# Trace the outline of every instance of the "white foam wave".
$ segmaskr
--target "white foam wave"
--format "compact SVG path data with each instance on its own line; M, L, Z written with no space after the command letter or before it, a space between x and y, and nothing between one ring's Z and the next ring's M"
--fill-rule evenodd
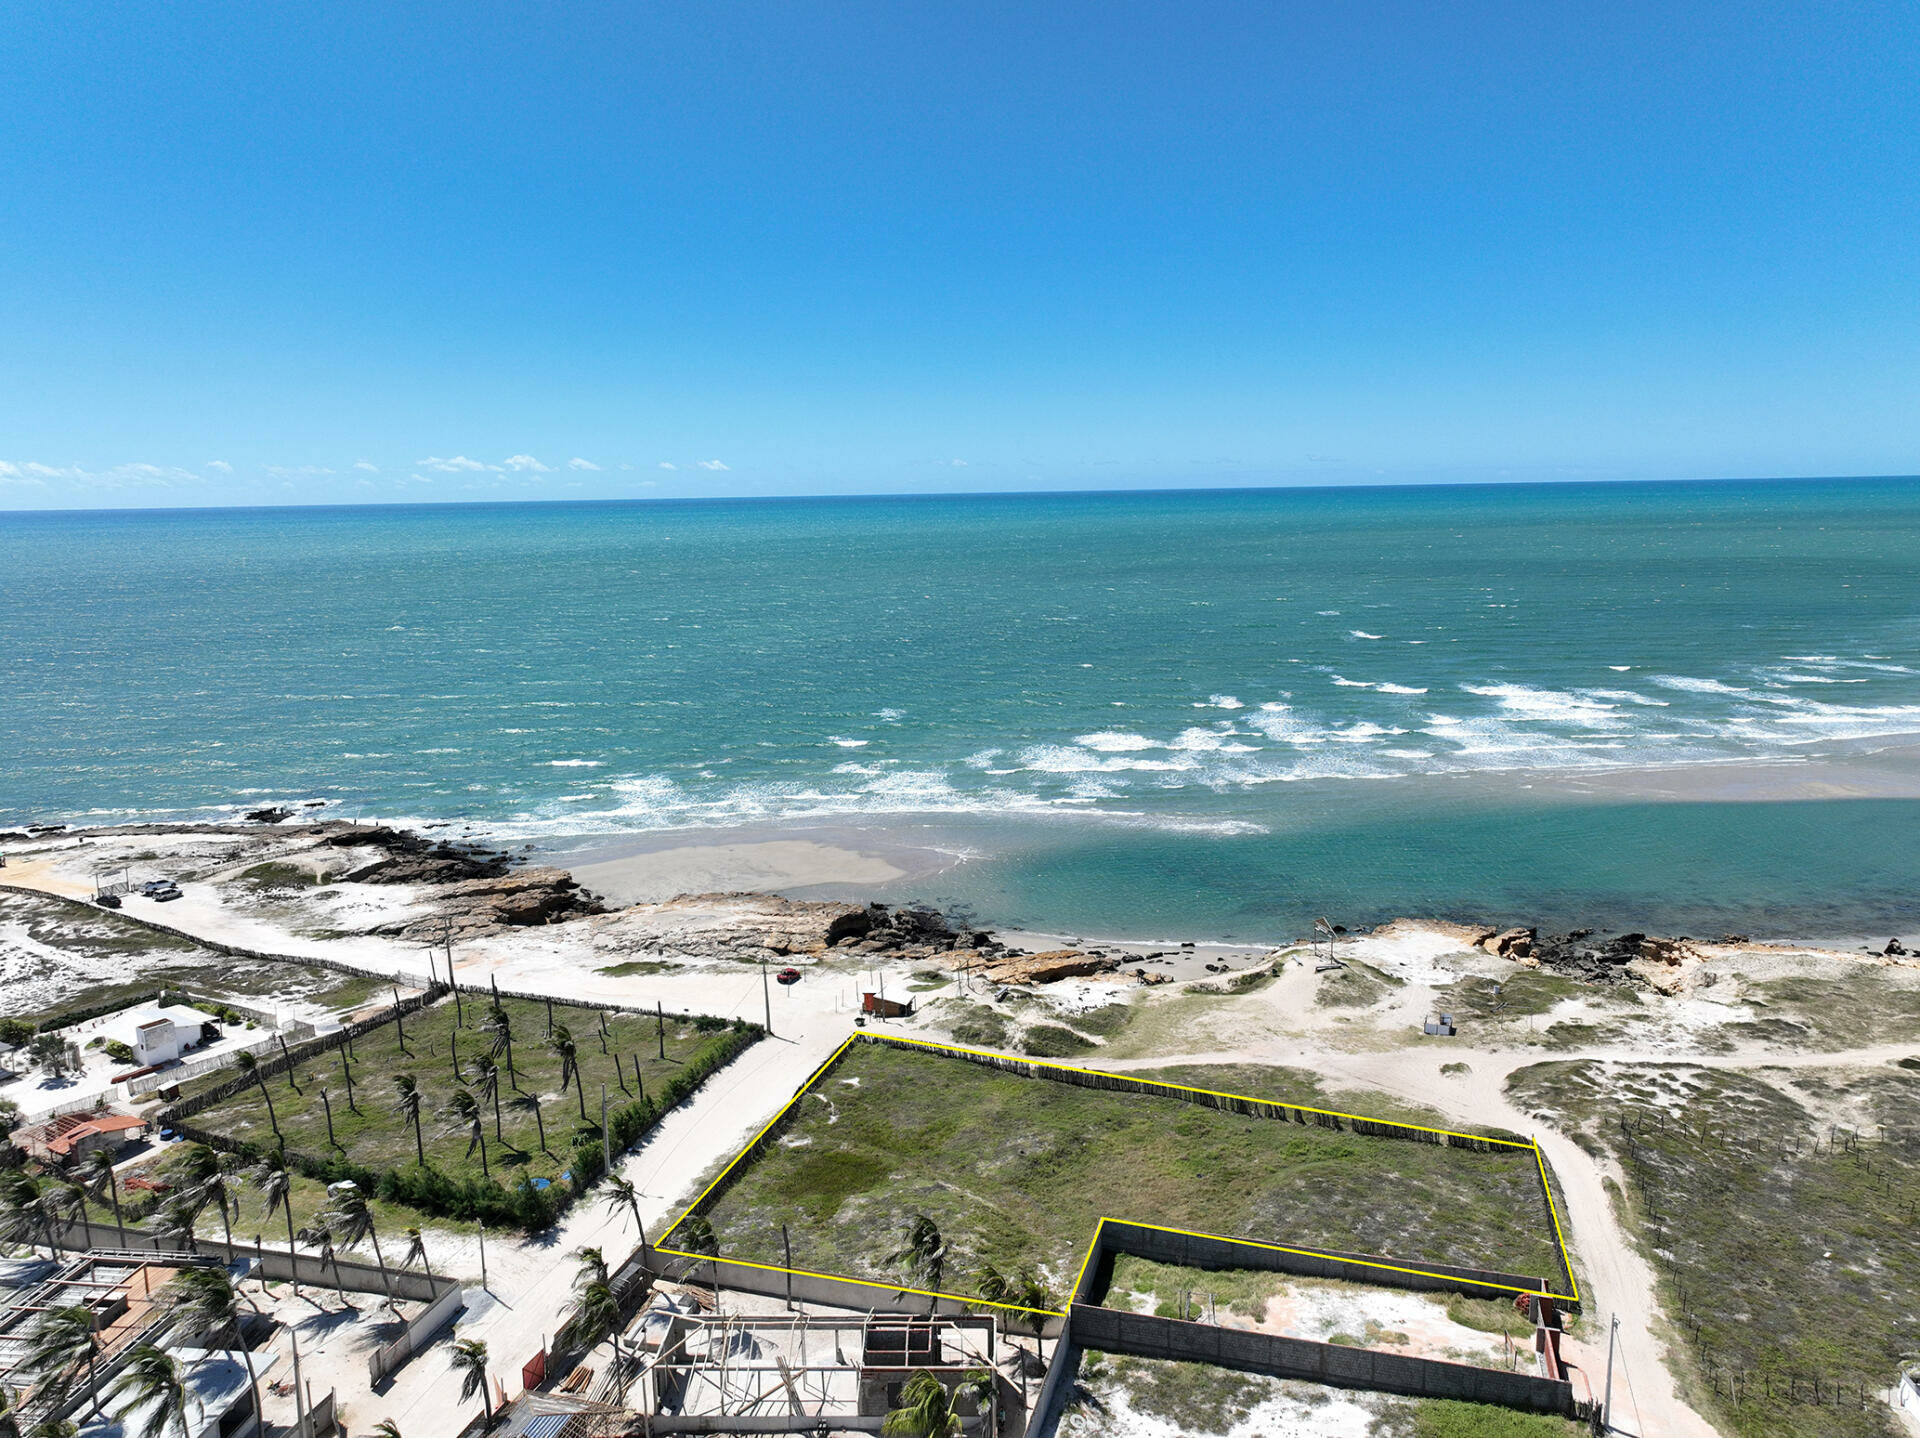
M1360 681L1348 679L1337 674L1332 676L1332 681L1335 686L1354 688L1375 688L1374 682L1369 681Z
M1617 714L1615 705L1574 692L1546 689L1524 684L1475 685L1462 683L1459 688L1466 693L1496 699L1502 708L1519 720L1530 722L1572 722L1596 727L1611 728L1624 722Z
M1717 680L1670 675L1656 675L1651 677L1651 682L1662 687L1678 691L1701 694L1742 695L1749 693L1747 689L1729 685Z
M1078 736L1075 741L1077 745L1096 751L1109 753L1147 750L1164 746L1142 735L1120 731L1102 731Z
M847 748L858 748L865 747L871 742L864 739L856 739L837 736L830 736L830 742L838 747Z
M1214 694L1203 704L1197 703L1192 707L1201 708L1213 708L1232 711L1245 707L1242 701L1235 696L1223 694Z
M1422 695L1428 692L1427 687L1414 687L1385 682L1376 685L1378 692L1389 694L1410 695Z
M546 767L563 768L577 768L602 767L605 761L577 759L560 760L546 761Z
M1363 640L1382 640L1385 636L1356 629L1349 631L1351 637Z

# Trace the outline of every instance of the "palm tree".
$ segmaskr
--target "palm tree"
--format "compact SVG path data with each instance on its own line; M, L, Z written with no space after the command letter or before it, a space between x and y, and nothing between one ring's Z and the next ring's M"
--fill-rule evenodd
M300 1230L298 1236L299 1243L314 1249L321 1263L333 1267L334 1285L344 1296L344 1289L338 1268L337 1255L332 1232L324 1223L315 1223Z
M496 1140L504 1145L501 1118L500 1070L490 1057L482 1056L476 1063L476 1078L473 1083L482 1102L490 1102L495 1113Z
M410 1268L417 1259L429 1279L433 1277L430 1264L427 1260L422 1229L417 1226L410 1226L405 1230L409 1241L407 1250L401 1261L403 1269Z
M43 1203L52 1219L56 1220L64 1227L71 1228L77 1220L82 1224L83 1244L90 1247L90 1225L87 1214L84 1189L78 1184L51 1176L42 1182Z
M411 1123L415 1133L417 1162L424 1168L424 1150L421 1129L421 1110L423 1095L413 1075L408 1073L402 1073L395 1076L393 1081L398 1100L395 1112L405 1120Z
M21 1438L19 1426L18 1391L4 1385L0 1385L0 1438Z
M178 1189L166 1207L162 1230L190 1240L198 1218L206 1206L217 1201L228 1247L232 1245L229 1208L230 1188L226 1169L220 1156L203 1144L189 1142L177 1150L168 1165L169 1173L179 1181Z
M26 1438L76 1438L79 1431L78 1426L69 1420L50 1415L44 1417L27 1431Z
M590 1349L618 1329L621 1317L618 1301L609 1285L603 1277L582 1284L570 1306L573 1335L585 1348Z
M372 1438L403 1438L396 1424L390 1419L384 1419L373 1427ZM1 1434L0 1438L5 1438Z
M556 1023L548 1040L548 1048L561 1062L560 1088L563 1095L571 1081L578 1095L582 1122L586 1121L586 1112L584 1104L584 1085L580 1081L577 1045L567 1025Z
M164 1438L170 1429L177 1429L181 1438L186 1438L188 1405L198 1406L187 1389L175 1359L150 1342L138 1344L128 1352L111 1392L122 1400L114 1413L139 1438ZM132 1414L141 1409L147 1410L136 1431L126 1422Z
M459 1339L454 1342L450 1354L450 1363L454 1370L462 1375L461 1401L469 1401L476 1391L482 1395L486 1427L490 1428L493 1421L492 1398L487 1386L487 1346L483 1339Z
M638 1202L640 1195L634 1183L617 1174L607 1179L602 1201L609 1210L617 1210L622 1207L626 1207L634 1219L641 1244L645 1245L647 1240Z
M53 1180L37 1180L18 1169L0 1172L0 1239L9 1242L44 1242L54 1254L60 1251L57 1227L64 1199Z
M1029 1267L1022 1267L1012 1287L1013 1301L1022 1309L1024 1322L1030 1327L1037 1341L1048 1317L1052 1316L1055 1301L1043 1280Z
M22 1365L33 1376L36 1398L44 1391L57 1406L70 1390L73 1376L83 1365L87 1369L89 1393L96 1413L101 1401L96 1381L95 1360L97 1350L94 1313L82 1304L43 1310L34 1324Z
M117 1179L112 1155L106 1148L91 1150L82 1162L82 1169L97 1199L103 1188L109 1198L122 1248L126 1247L126 1230L117 1193Z
M272 1130L279 1145L284 1148L284 1139L277 1122L277 1116L270 1093L265 1083L256 1055L247 1051L241 1051L236 1055L235 1066L243 1074L253 1078L266 1105Z
M575 1250L573 1256L577 1263L575 1286L578 1290L594 1282L605 1284L609 1278L609 1272L602 1251L596 1247L583 1247Z
M231 1224L231 1206L234 1201L231 1191L230 1172L224 1163L216 1162L214 1169L200 1184L200 1190L208 1202L217 1203L222 1222L224 1238L231 1258L233 1247Z
M514 1063L512 1044L512 1029L510 1016L496 998L491 1004L486 1017L480 1026L481 1031L489 1035L490 1042L489 1053L497 1059L504 1055L511 1085L518 1091L517 1076Z
M484 1176L490 1176L484 1140L484 1114L471 1091L458 1088L442 1111L449 1122L443 1132L453 1134L465 1131L470 1136L466 1157L471 1158L477 1146L480 1153Z
M946 1247L935 1221L924 1213L914 1213L903 1231L904 1246L884 1259L887 1265L905 1265L911 1278L925 1290L938 1292L943 1277Z
M256 1374L249 1351L240 1332L242 1300L237 1287L225 1269L211 1266L194 1266L182 1270L163 1288L163 1296L172 1311L177 1332L206 1340L231 1332L247 1372L256 1415L261 1411Z
M338 1243L351 1248L364 1238L371 1239L389 1301L392 1297L391 1284L379 1243L376 1224L366 1196L357 1186L343 1183L331 1195L327 1208L319 1215Z
M248 1177L260 1193L267 1218L271 1218L276 1211L283 1212L287 1229L290 1259L296 1257L291 1195L293 1177L277 1156L264 1159L251 1170ZM298 1297L297 1262L293 1266L293 1293Z
M545 1137L543 1114L538 1095L530 1093L518 1093L507 1101L509 1105L521 1112L531 1112L535 1119L540 1147L543 1153L550 1153Z
M709 1220L702 1215L695 1214L684 1217L669 1236L677 1236L680 1248L688 1253L717 1256L718 1252L717 1237Z
M953 1438L961 1432L961 1419L953 1410L952 1397L938 1379L929 1370L915 1370L901 1388L901 1406L888 1413L880 1431L887 1438Z

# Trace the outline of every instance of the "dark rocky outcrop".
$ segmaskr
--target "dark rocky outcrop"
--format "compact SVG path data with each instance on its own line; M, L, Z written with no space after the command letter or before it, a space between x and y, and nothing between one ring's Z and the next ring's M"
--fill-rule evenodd
M375 931L423 941L438 941L449 932L455 941L505 927L525 927L559 923L584 915L606 913L605 907L585 890L566 871L554 868L525 868L512 873L444 883L433 896L437 911L431 916L385 927Z
M378 826L346 829L324 840L332 848L376 848L386 854L349 871L344 877L350 881L383 884L415 883L444 884L505 876L511 864L508 853L441 841L430 841L408 831Z
M247 812L244 816L247 821L272 825L281 823L293 816L296 811L290 807L278 806L270 806Z

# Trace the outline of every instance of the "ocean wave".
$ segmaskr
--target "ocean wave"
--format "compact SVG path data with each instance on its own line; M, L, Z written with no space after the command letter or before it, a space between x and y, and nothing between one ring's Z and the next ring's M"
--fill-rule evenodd
M576 759L545 761L545 767L560 768L574 768L603 767L605 761Z

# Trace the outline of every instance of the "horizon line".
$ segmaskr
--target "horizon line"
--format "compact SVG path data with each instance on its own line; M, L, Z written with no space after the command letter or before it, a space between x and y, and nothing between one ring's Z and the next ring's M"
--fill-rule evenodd
M1920 481L1920 472L1866 474L1734 475L1705 477L1429 480L1303 484L1180 485L1115 488L1046 488L931 491L804 492L751 495L724 495L479 498L455 499L414 498L383 500L45 507L0 507L0 517L27 516L242 513L247 512L459 509L533 507L745 505L808 502L976 501L1029 498L1114 498L1246 494L1547 489L1680 488L1762 484L1889 483Z

